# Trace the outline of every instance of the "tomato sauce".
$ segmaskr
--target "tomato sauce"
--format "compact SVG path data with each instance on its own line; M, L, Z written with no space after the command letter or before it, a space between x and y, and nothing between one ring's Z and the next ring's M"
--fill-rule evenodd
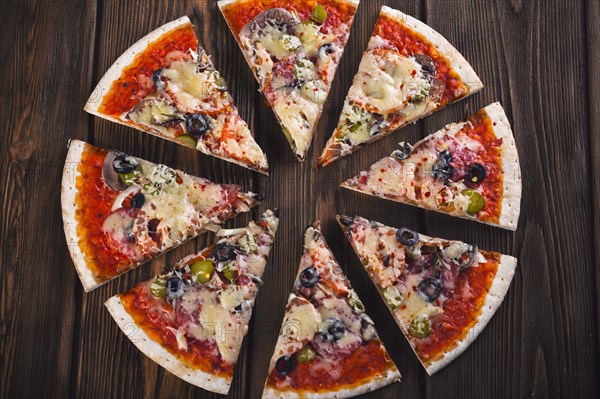
M378 21L374 30L374 34L382 37L390 41L397 51L405 56L409 56L417 54L426 54L432 59L436 67L436 78L445 83L445 89L440 102L441 107L460 98L468 94L469 90L461 80L458 74L451 67L446 59L439 53L434 45L429 42L421 35L403 24L399 23L393 18L386 16L381 16Z
M147 47L142 53L138 54L130 65L124 68L120 78L114 81L108 93L103 97L99 112L114 117L120 117L123 113L128 112L140 101L157 90L152 81L152 74L159 69L166 67L174 61L167 56L180 52L189 54L189 50L197 51L199 43L194 28L190 23L173 31L166 33Z
M471 125L466 125L459 134L465 134L477 141L485 148L477 153L484 165L487 173L486 177L479 186L482 195L486 201L486 205L484 209L478 213L477 218L483 221L497 223L500 217L503 195L503 180L501 152L500 144L495 136L491 120L485 110L481 110L467 118Z
M324 32L329 33L342 23L349 24L353 17L357 8L353 5L334 0L325 1L305 0L249 0L245 2L239 2L230 5L223 8L223 13L234 34L237 38L243 27L263 11L274 8L283 8L289 11L294 11L301 21L310 19L311 14L314 8L315 4L319 3L327 10L327 17L322 26Z
M335 389L350 389L362 384L376 374L383 374L393 367L393 363L383 349L379 339L374 339L361 346L348 357L336 362L335 367L340 369L340 376L337 380L332 379L326 371L322 369L316 370L312 367L318 359L305 363L298 362L296 367L291 373L286 376L282 376L273 370L267 380L267 386L275 387L282 390L297 390L318 392ZM291 378L291 382L289 386L280 389L276 386L287 378Z
M189 367L223 377L232 377L234 372L233 365L224 362L214 341L203 341L187 339L187 350L179 349L175 334L166 327L178 329L173 309L167 301L154 297L148 290L147 283L138 286L130 291L120 296L121 301L125 309L139 327L153 340L159 343L165 349Z
M416 352L426 365L442 357L448 351L457 345L458 341L464 339L474 326L483 309L484 303L498 269L500 254L493 252L480 251L488 259L487 263L472 267L459 274L455 281L456 287L454 292L459 293L468 286L469 298L458 295L453 296L444 302L443 307L444 312L438 317L433 319L430 336L425 339L412 339Z
M77 196L75 200L76 210L75 216L77 223L77 233L79 240L79 246L82 251L86 261L86 265L91 268L95 276L104 279L108 279L130 268L130 259L109 243L106 236L102 231L102 223L111 212L112 205L119 193L109 188L104 182L102 175L103 163L108 151L87 145L82 154L82 160L78 167L79 176L76 181Z

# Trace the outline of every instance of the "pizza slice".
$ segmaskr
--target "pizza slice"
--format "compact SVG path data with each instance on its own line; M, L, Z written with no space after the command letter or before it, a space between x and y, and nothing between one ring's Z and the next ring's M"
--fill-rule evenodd
M477 246L461 242L428 237L404 227L394 228L359 217L338 216L338 222L409 343L428 373L432 375L460 355L479 335L501 304L511 283L517 263L515 258L494 252L480 250Z
M320 231L320 222L307 229L304 240L304 250L293 291L289 298L280 334L272 357L263 395L264 399L282 398L321 397L347 398L380 388L400 379L400 374L377 334L373 322L365 312L364 306L353 289L333 255Z
M144 354L164 368L189 383L220 394L228 394L243 340L247 332L256 296L262 283L262 278L278 225L279 221L275 212L269 210L264 213L258 222L252 222L245 228L218 231L217 236L223 237L214 245L184 258L154 279L138 285L126 293L110 298L105 305L123 332Z
M492 225L514 231L518 224L522 186L519 160L514 138L507 118L500 104L494 103L468 117L466 121L449 125L412 146L401 142L400 148L387 157L373 164L370 169L343 183L342 187L375 196Z
M320 157L319 164L325 166L369 143L380 139L398 129L416 121L451 103L475 93L483 88L481 81L466 60L444 37L422 22L391 8L383 6L367 49L363 55L359 68L345 101L338 125Z
M257 205L256 194L242 192L239 186L217 184L162 165L153 163L121 153L98 148L78 140L71 140L63 173L61 195L63 221L68 247L76 269L86 292L95 288L208 230L217 230L222 222Z
M270 106L273 110L292 149L299 160L303 161L308 150L346 44L359 0L220 0L219 6Z
M198 150L202 152L268 175L267 158L256 142L246 123L240 116L227 89L227 82L215 68L209 56L200 44L193 25L187 17L182 17L155 30L130 47L108 70L93 92L85 106L87 112L118 123L133 127L145 132Z

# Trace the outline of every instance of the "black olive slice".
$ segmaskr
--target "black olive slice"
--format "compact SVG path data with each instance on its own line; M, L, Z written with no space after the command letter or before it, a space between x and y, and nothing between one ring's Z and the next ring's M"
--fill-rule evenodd
M145 198L144 194L140 192L132 197L130 201L130 207L138 209L142 207L145 203Z
M275 371L279 374L283 376L287 375L292 372L295 368L296 366L296 362L295 358L286 355L279 358L276 363L275 367Z
M392 153L392 155L396 158L400 160L404 160L406 159L412 154L413 150L412 146L408 143L405 142L400 144L400 148Z
M452 178L455 172L455 171L454 167L448 164L435 163L432 168L433 176L444 181L448 180Z
M115 156L112 162L112 166L115 172L119 174L125 174L133 172L137 168L138 164L137 160L135 158L122 154Z
M438 159L432 168L432 172L434 177L445 181L450 179L454 176L455 171L454 167L450 164L453 159L452 155L447 149L438 154Z
M416 54L414 57L416 62L420 64L422 68L423 71L427 74L431 76L435 75L436 71L436 66L434 62L431 57L425 54Z
M449 150L445 150L441 152L440 152L438 156L441 161L446 164L448 164L453 161L453 157Z
M179 298L184 295L184 290L183 283L179 277L172 277L167 280L166 285L166 291L168 299L175 299Z
M212 251L211 255L216 262L224 262L234 258L236 255L235 248L232 244L225 242L221 243L218 243Z
M470 167L468 172L465 176L465 182L468 184L472 184L477 185L482 183L485 178L486 178L487 174L486 170L483 165L476 163Z
M403 245L409 246L413 246L419 242L419 236L418 232L412 230L404 227L397 229L396 236L397 240Z
M347 227L351 227L353 220L352 218L348 216L342 215L341 217L340 215L339 221L342 225Z
M164 81L163 81L161 76L163 69L161 68L153 73L152 78L153 81L157 88L157 89L161 90L165 89L166 86Z
M207 116L199 113L190 115L186 119L186 128L188 133L192 136L198 138L202 137L205 134L210 130L210 122Z
M310 267L302 271L300 275L300 282L303 287L307 288L311 288L315 286L320 280L320 274L318 270L314 267Z
M324 340L328 342L336 342L343 337L346 331L346 327L342 321L338 319L329 319L325 321L325 331L321 333Z
M440 295L442 288L442 283L440 279L434 278L429 278L424 280L419 284L418 289L418 293L420 297L424 300L428 302L432 302L436 300Z

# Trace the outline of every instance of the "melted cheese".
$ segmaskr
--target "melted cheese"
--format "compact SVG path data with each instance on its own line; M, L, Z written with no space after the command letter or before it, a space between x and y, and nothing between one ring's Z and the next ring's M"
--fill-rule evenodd
M309 147L312 134L319 112L319 107L311 101L299 96L292 97L282 97L278 98L273 106L274 111L289 134L289 138L295 147L296 154L303 155Z
M128 228L133 232L137 246L144 252L151 253L156 253L179 244L190 236L199 233L206 223L211 222L221 223L218 219L209 216L229 202L226 190L221 186L174 170L163 165L156 165L143 160L137 159L142 168L142 174L134 184L144 194L145 202L136 218L125 218L125 214L117 211L107 217L103 231L118 242L124 241ZM148 222L154 219L160 220L156 231L161 234L159 247L149 235ZM120 203L114 207L121 207ZM123 202L118 198L118 202Z
M226 310L232 310L239 305L243 301L244 301L247 294L245 288L241 286L231 285L225 290L221 293L220 300L221 306Z
M398 199L430 209L437 210L441 208L446 212L463 216L467 214L471 197L461 194L467 187L463 180L454 181L435 178L433 174L433 168L439 158L438 154L442 151L448 149L447 141L449 137L454 137L452 151L468 151L476 153L482 149L481 144L467 135L461 134L461 129L466 126L464 122L447 126L429 137L413 150L412 154L406 160L399 160L393 156L384 158L372 165L369 170L360 174L360 179L352 180L358 189L375 195Z
M160 125L177 118L176 114L177 110L168 103L165 99L158 97L147 97L134 108L127 116L131 120L139 124L143 125L166 135L173 137L170 133L169 129Z
M412 58L403 56L397 52L389 50L375 50L366 52L362 59L359 69L348 95L348 100L360 104L365 104L375 112L385 115L402 109L411 98L423 88L428 88L429 84L424 77L420 65Z
M385 227L379 227L372 229L367 226L363 226L354 233L354 243L356 251L364 262L368 264L367 269L378 286L385 289L394 283L401 274L404 267L405 253L404 248L398 241L395 236L395 231ZM381 259L388 257L388 263L386 266Z
M253 37L253 41L257 47L262 47L271 55L279 59L286 57L292 54L293 51L298 48L300 44L300 40L297 38L292 39L293 36L291 36L274 26L267 24L263 28L255 30Z
M402 305L394 310L394 314L398 320L402 322L407 327L412 322L413 318L419 315L424 315L431 316L444 312L441 308L423 300L420 295L419 296L415 290L423 279L418 275L408 274L405 282L398 285L399 291L402 298Z
M224 361L230 363L236 363L243 338L247 332L248 326L244 323L238 323L230 312L222 307L221 305L208 303L203 305L200 315L200 321L203 327L216 342L220 353Z
M249 128L244 120L240 118L236 111L234 114L219 114L213 123L212 129L210 134L220 143L220 147L211 146L211 150L203 140L198 140L197 149L206 153L214 152L218 155L220 154L237 159L243 159L253 164L266 168L267 164L265 156L261 149L255 141ZM220 140L222 134L225 128L235 133L234 137L230 137L226 140Z
M162 75L167 78L166 83L168 93L172 96L178 109L182 112L190 113L211 111L217 109L221 109L229 105L229 96L223 91L218 90L215 84L214 72L207 70L203 71L199 71L197 65L192 61L177 61L170 65L170 67L163 70Z
M321 316L310 302L304 298L291 294L288 301L288 305L282 326L275 348L274 354L271 360L269 370L273 369L278 358L284 355L292 355L301 349L305 344L306 340L311 340L318 331L321 321Z
M287 336L290 341L297 341L312 340L312 339L317 331L321 322L321 316L310 302L299 297L297 297L292 303L283 323L282 330L287 333Z

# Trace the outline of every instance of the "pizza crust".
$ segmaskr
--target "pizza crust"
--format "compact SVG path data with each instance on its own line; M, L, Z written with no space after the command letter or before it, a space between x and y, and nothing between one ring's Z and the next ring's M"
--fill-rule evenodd
M173 374L189 383L207 390L221 394L226 395L229 391L232 379L213 375L187 366L164 348L158 343L150 338L142 329L137 326L135 322L123 306L119 297L115 296L105 302L106 307L123 332L138 349L147 356L162 367Z
M348 155L365 145L376 142L401 129L411 123L414 123L425 118L447 106L463 99L483 89L484 85L471 66L457 49L452 46L443 36L424 23L408 15L384 5L381 9L380 14L391 18L400 24L406 25L421 35L428 41L434 45L439 53L445 58L447 62L458 74L461 81L468 87L468 93L461 97L442 106L434 106L428 105L428 109L415 119L406 121L390 130L370 137L367 141L359 144L355 144L348 148L342 150L340 146L336 141L335 134L329 138L321 155L318 161L318 165L322 167L328 166L339 159ZM369 49L376 47L375 36L372 36L369 42ZM336 155L330 155L326 160L325 155L330 151L334 151Z
M433 362L427 366L424 365L428 374L432 375L450 363L467 349L484 329L503 301L514 275L517 263L517 259L511 256L502 255L499 264L494 280L485 300L482 311L476 321L474 326L458 344L442 358Z
M184 16L174 21L172 21L158 28L139 40L125 51L114 63L105 74L91 94L84 108L85 111L91 114L121 125L137 128L138 125L132 122L127 122L126 120L101 113L99 109L105 96L110 90L115 80L120 78L124 69L130 65L138 54L143 53L148 46L165 34L169 32L191 23L188 17ZM145 133L182 145L177 140L154 132L150 129L142 128Z
M437 51L444 56L452 67L459 75L461 80L469 89L470 95L483 89L483 84L471 66L456 48L451 45L444 37L432 28L419 20L387 6L383 6L381 10L381 14L391 18L400 23L408 26L421 35L436 47Z
M260 84L260 81L256 70L251 66L253 65L252 61L245 51L241 42L238 35L236 35L233 31L226 18L224 18L242 53L247 63L251 70L253 75L255 78L256 82ZM224 16L223 9L227 6L231 4L239 2L244 0L220 0L217 4L223 16ZM278 119L278 123L281 124L279 118L276 113L275 115ZM258 89L262 92L262 88Z
M297 149L294 150L294 153L300 162L304 162L309 149L313 140L316 130L324 109L324 104L322 104L315 119L311 136L308 140L307 148L302 152L297 152ZM225 19L247 63L250 68L255 79L260 86L260 80L257 73L257 69L253 67L254 64L252 60L245 50L243 45L238 35L233 31L226 18ZM216 3L224 16L223 9L235 3L246 2L246 0L221 0ZM336 0L343 4L352 5L357 8L361 0ZM273 112L280 126L285 128L285 126L278 112L273 109ZM349 23L349 31L355 17L355 13ZM333 82L330 82L330 86L327 95L327 99L331 91L331 86ZM345 47L340 58L340 60L345 51ZM262 87L259 87L259 91L263 91ZM286 140L290 140L286 134Z
M158 28L139 40L125 51L114 63L105 74L92 93L84 108L87 112L112 121L126 125L128 125L122 121L100 113L99 108L105 95L109 92L115 80L120 78L124 69L130 65L138 54L143 53L150 44L155 41L168 32L175 30L185 25L192 24L187 15L174 21L172 21Z
M511 256L501 254L497 271L480 313L476 320L473 328L469 330L464 339L459 340L458 344L441 358L427 365L422 362L413 345L409 343L411 348L429 375L432 375L450 363L466 350L477 337L481 333L502 303L506 295L512 281L517 265L517 259ZM336 217L338 224L344 233L350 244L362 263L363 259L361 258L353 240L349 228L342 224L341 221L344 216L338 215ZM433 244L446 242L449 240L428 236L424 234L420 234L421 239ZM386 307L389 311L401 330L402 329L393 311L386 303ZM376 289L384 303L387 302L380 289ZM380 227L388 227L381 223L370 221Z
M114 63L105 74L96 87L90 96L84 108L88 113L125 126L134 127L146 133L183 146L194 149L206 155L214 157L258 172L264 175L268 176L268 166L265 168L260 167L256 168L250 167L246 164L233 158L229 158L206 151L202 149L185 145L178 141L174 138L162 135L147 128L121 118L117 118L100 112L99 109L105 96L110 90L115 80L120 78L125 68L129 66L140 53L143 53L150 44L169 32L191 23L188 17L184 16L174 21L172 21L156 29L138 41L125 51Z
M506 115L500 103L496 102L484 108L491 120L495 136L502 139L501 153L502 161L502 170L504 178L503 185L503 198L499 222L487 222L463 213L451 213L443 212L436 208L425 206L421 203L409 203L398 197L383 197L357 188L356 182L357 176L345 181L339 185L349 190L420 208L445 214L452 216L514 231L517 227L519 217L522 188L520 165L514 137ZM441 139L447 134L452 136L460 131L467 122L461 122L447 125L442 129L424 138L413 145L415 149L425 142L434 138Z
M339 399L352 397L379 389L388 385L394 382L400 381L400 374L395 366L387 371L386 375L377 377L366 383L356 387L336 390L327 390L316 392L292 391L282 391L272 387L265 387L262 396L263 399L272 399L279 398L283 399L300 398L314 399L331 398Z
M504 179L503 184L503 198L500 217L498 225L504 228L512 231L516 230L520 213L520 205L522 193L522 184L520 164L514 136L504 110L498 101L484 108L494 125L492 126L496 137L502 139L501 153L502 161L502 170Z
M76 183L77 179L80 174L78 167L81 162L82 154L88 144L79 140L71 140L69 143L68 151L63 172L61 188L61 200L63 223L67 245L77 273L86 293L107 282L98 280L87 266L84 254L79 245L79 238L77 234L77 230L78 224L75 215L77 208L75 201L77 196L77 190Z
M359 385L348 388L346 384L335 389L326 389L315 392L308 390L280 390L272 386L268 386L266 382L262 397L263 399L288 398L313 398L317 399L326 398L347 398L377 390L390 384L401 380L401 376L399 371L394 362L390 361L390 366L383 372L370 377L369 380ZM321 232L321 222L317 219L309 228L305 234L304 243L304 253L306 256L307 246L306 236L311 228L320 234L314 240L325 245L330 256L334 256L325 239ZM284 329L284 324L282 326L268 372L273 370L275 361ZM303 256L294 281L298 282L301 274L307 266L303 263L304 255ZM289 307L295 297L294 293L291 293L286 308L286 313L284 317L284 323L288 315ZM339 263L333 258L333 263L332 270L337 269L343 274ZM351 285L344 273L344 280L350 290ZM379 342L386 354L387 352L382 341Z

